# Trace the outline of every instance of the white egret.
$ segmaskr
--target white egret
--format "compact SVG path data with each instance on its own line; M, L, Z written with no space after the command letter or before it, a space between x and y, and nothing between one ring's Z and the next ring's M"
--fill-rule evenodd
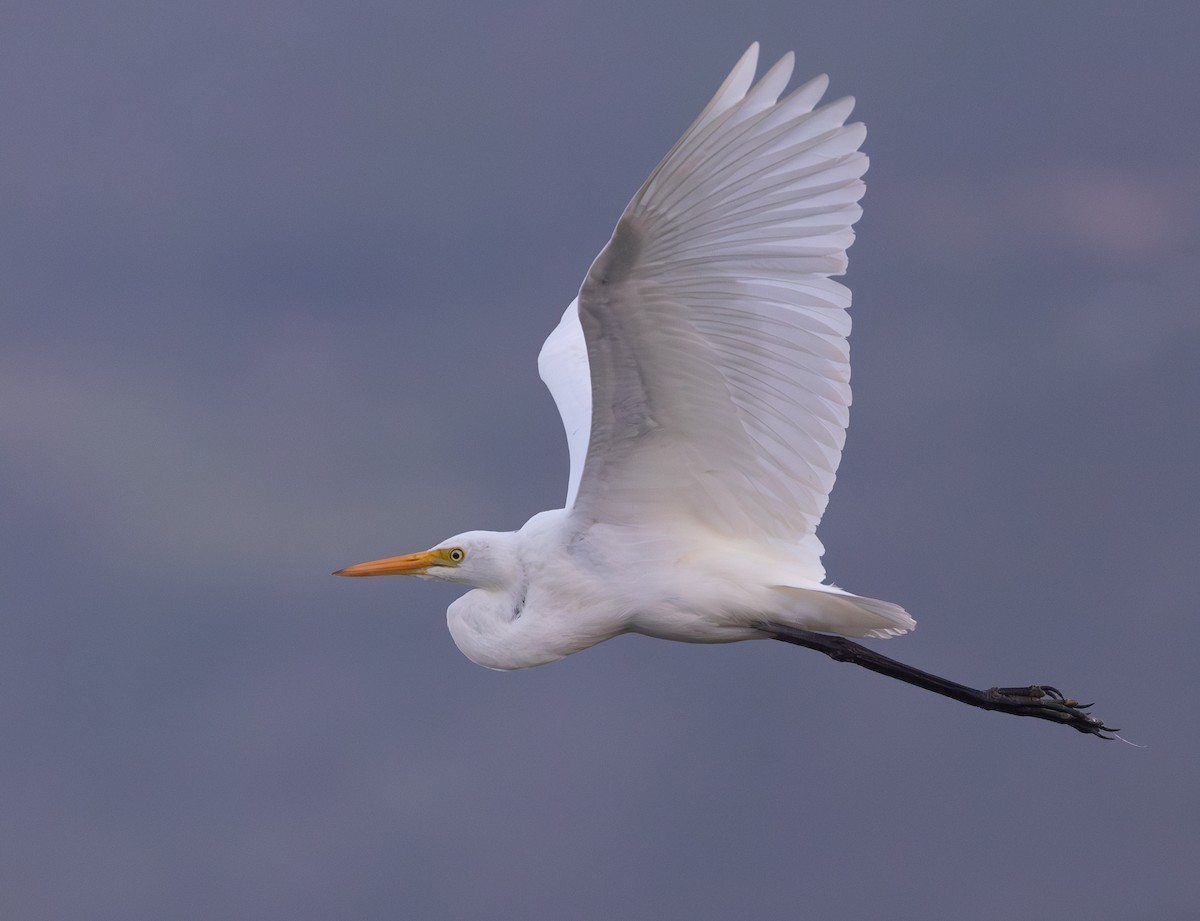
M625 632L700 644L771 638L802 645L983 708L1054 720L1097 735L1112 731L1049 686L973 690L890 660L845 637L892 637L912 630L916 621L899 605L852 594L826 582L816 532L840 461L850 402L848 347L850 291L829 277L844 273L868 162L859 148L866 132L860 123L845 124L854 100L843 99L817 107L829 81L822 75L780 98L791 77L793 57L789 52L756 83L757 43L744 54L713 98L635 195L538 358L540 373L558 406L569 440L570 470L565 508L535 514L519 531L461 533L423 552L359 564L337 572L345 576L409 574L473 587L448 608L448 627L458 647L475 663L499 670L546 664Z

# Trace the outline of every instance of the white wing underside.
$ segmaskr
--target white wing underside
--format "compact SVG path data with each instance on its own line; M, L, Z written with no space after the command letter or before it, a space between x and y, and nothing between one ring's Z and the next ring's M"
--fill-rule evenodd
M850 292L828 276L844 272L868 160L858 149L866 133L860 124L844 125L854 103L848 98L814 109L828 82L821 76L779 99L792 74L792 55L785 56L751 88L758 53L756 44L742 57L717 94L636 194L539 357L539 369L560 410L569 441L570 475L566 507L590 520L628 523L674 521L781 548L818 582L824 577L815 530L827 505L844 441L850 401L848 345Z

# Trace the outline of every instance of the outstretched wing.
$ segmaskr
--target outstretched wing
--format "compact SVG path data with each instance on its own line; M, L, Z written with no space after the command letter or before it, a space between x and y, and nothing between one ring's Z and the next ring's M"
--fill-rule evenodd
M588 274L577 301L579 329L585 341L590 386L563 388L565 363L543 367L571 438L573 509L590 520L649 523L671 521L709 527L725 534L789 546L822 579L821 546L815 536L840 460L850 404L848 345L850 292L828 276L844 272L868 160L858 149L866 133L860 124L844 125L853 101L845 98L814 110L828 82L821 76L779 99L791 76L793 55L785 56L752 86L758 51L756 44L744 55L715 96L634 197ZM570 433L579 411L563 405L585 393L592 397L586 460L576 468L583 439ZM572 309L546 346L560 352L573 332Z

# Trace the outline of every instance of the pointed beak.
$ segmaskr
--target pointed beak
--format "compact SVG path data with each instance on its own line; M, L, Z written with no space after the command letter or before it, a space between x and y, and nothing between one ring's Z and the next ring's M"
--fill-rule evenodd
M402 575L422 575L439 559L433 550L417 553L356 564L336 571L332 575L358 577L401 574Z

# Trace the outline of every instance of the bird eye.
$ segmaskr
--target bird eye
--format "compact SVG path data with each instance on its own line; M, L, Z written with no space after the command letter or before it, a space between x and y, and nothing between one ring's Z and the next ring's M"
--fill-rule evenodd
M462 548L455 547L449 550L447 555L450 561L457 563L465 559L466 553Z

